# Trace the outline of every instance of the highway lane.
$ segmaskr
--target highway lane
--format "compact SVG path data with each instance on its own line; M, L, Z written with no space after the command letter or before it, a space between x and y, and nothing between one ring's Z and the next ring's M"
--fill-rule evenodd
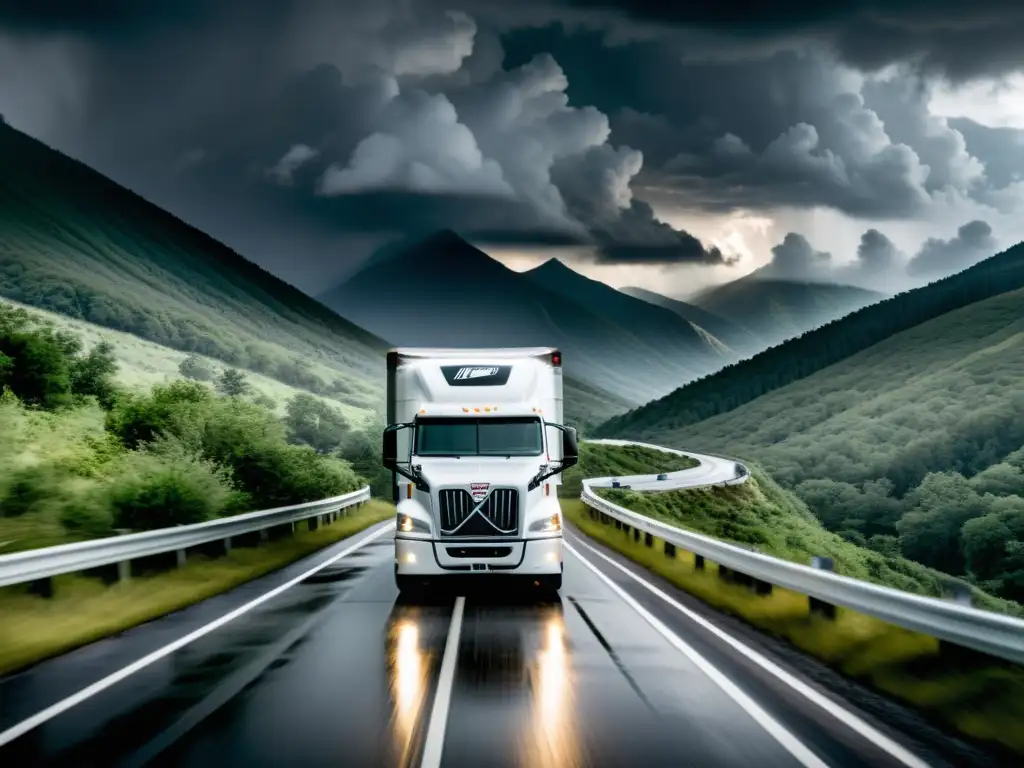
M666 479L661 481L657 480L657 473L651 474L625 476L616 478L633 490L652 491L662 491L701 487L739 481L741 477L737 463L730 459L643 443L616 439L593 439L585 442L598 445L610 445L623 446L634 445L682 456L688 456L698 461L698 465L689 469L666 473ZM593 487L611 487L614 477L587 478L582 482Z
M429 600L400 598L392 580L393 545L388 532L328 567L34 729L0 749L0 765L315 765L419 766L427 739L441 744L441 766L757 765L762 766L951 765L932 744L913 746L927 760L903 761L794 691L631 578L593 544L570 532L564 586L557 600L497 593L483 581L463 582ZM91 678L97 679L155 649L169 636L202 627L210 613L183 611L181 616L158 620L107 642L103 654L88 648L31 670L0 687L0 728L8 729L30 712L58 701ZM229 610L340 552L344 543L280 574L247 586L242 596L222 595L219 610ZM443 666L454 608L462 598L457 657L446 675ZM434 706L443 706L447 718L443 731L428 736Z

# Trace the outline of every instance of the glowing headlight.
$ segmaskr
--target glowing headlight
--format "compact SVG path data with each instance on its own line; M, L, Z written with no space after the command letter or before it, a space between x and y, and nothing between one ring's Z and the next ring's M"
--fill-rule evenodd
M535 521L529 525L530 532L539 532L552 533L562 530L560 513L555 513L549 518L545 518Z
M415 532L419 533L430 534L432 530L427 522L414 518L406 514L399 513L397 517L397 527L398 531L405 533Z

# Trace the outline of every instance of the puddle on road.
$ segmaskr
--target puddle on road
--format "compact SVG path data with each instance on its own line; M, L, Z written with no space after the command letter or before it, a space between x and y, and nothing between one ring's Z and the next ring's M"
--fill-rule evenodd
M336 568L327 568L309 576L301 581L304 584L312 584L333 583L347 581L361 574L367 570L367 567L359 566L352 567L344 566L340 566Z

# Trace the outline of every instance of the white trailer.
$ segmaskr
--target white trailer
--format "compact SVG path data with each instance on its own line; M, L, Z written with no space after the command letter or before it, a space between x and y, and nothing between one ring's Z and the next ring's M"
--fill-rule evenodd
M383 464L392 474L397 516L395 543L395 580L400 589L416 586L432 578L458 574L498 574L527 577L543 588L559 590L562 578L562 519L557 493L562 471L578 462L576 430L563 425L563 389L561 352L553 348L465 349L397 348L387 355L387 426L383 435Z

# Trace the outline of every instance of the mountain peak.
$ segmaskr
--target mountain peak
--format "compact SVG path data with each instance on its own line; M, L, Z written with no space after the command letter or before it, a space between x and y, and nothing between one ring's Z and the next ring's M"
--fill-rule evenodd
M535 277L559 277L563 278L568 277L582 278L586 279L585 276L577 272L560 260L554 257L552 257L531 270L527 270L527 274L533 275Z

